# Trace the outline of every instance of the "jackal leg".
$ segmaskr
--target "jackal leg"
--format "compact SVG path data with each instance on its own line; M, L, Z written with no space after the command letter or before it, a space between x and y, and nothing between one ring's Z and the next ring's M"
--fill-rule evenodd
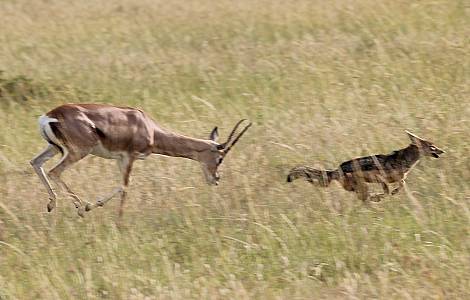
M401 189L405 187L406 184L404 179L403 179L401 180L400 181L398 187L391 191L391 194L394 195L398 193Z
M390 194L390 190L388 185L384 182L380 182L381 185L383 189L383 191L384 192L380 193L369 194L369 200L375 202L380 202L385 196Z
M380 202L385 195L385 193L381 193L371 194L367 185L365 182L364 182L359 181L355 183L353 187L354 191L359 199L365 202L369 200L373 202Z
M369 193L369 189L366 183L360 178L355 177L350 174L346 174L348 175L344 176L340 179L340 183L344 189L348 191L355 192L358 198L364 202L365 202L371 198L377 199L376 195L372 195Z
M383 194L383 195L387 195L390 194L390 189L388 184L384 181L380 182L381 185L384 193Z
M369 200L373 202L380 202L383 198L386 195L383 193L375 193L377 194L373 194L369 196Z
M388 195L390 194L390 190L389 186L386 181L382 176L378 175L376 178L376 182L382 186L383 191L382 193L368 194L368 199L369 199L374 202L380 202L384 196ZM362 187L357 189L360 191L365 189ZM366 196L360 196L361 199L365 197ZM362 183L362 185L365 185L365 183Z
M370 196L368 187L367 186L364 182L358 181L356 181L353 186L353 190L356 194L358 198L364 202L368 200L369 196Z

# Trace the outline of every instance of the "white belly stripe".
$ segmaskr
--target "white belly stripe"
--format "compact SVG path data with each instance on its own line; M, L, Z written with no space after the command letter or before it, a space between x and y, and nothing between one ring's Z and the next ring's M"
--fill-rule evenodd
M108 159L116 159L121 158L124 154L125 156L125 152L119 151L110 151L103 146L101 142L100 142L92 149L90 153L96 156L97 156Z
M100 142L91 150L90 154L107 159L118 159L123 157L128 156L128 153L124 151L110 151L104 147L102 143ZM142 160L146 158L149 154L143 153L138 153L136 158Z

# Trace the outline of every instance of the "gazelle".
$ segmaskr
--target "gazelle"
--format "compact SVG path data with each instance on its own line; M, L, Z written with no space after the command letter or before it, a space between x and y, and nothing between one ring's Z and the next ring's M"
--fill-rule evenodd
M71 196L80 216L84 217L84 212L102 206L116 195L120 194L120 202L119 215L122 215L130 175L134 161L140 159L144 159L151 154L159 154L168 156L188 158L200 162L208 184L217 185L219 180L218 168L227 154L253 123L249 123L234 139L233 137L239 126L245 119L240 120L234 127L226 142L217 144L218 134L218 127L214 128L207 139L192 138L166 130L154 122L146 113L139 109L101 104L65 104L55 108L39 118L39 127L42 137L48 142L48 146L39 154L31 160L31 164L46 188L50 199L46 209L50 212L56 207L56 194L51 186L48 177L52 179ZM63 171L89 154L104 158L117 160L122 177L122 184L110 194L100 199L94 204L82 201L65 183L60 177ZM61 160L46 174L42 165L60 152L62 156Z

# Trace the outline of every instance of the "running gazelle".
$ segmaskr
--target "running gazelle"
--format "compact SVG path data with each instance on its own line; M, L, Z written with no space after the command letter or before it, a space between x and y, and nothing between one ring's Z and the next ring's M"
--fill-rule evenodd
M218 168L227 154L253 123L249 123L234 139L234 135L240 124L246 120L242 119L235 125L226 142L217 144L218 128L214 128L207 139L201 139L189 137L164 129L152 120L146 113L139 109L102 104L65 104L55 108L39 118L39 126L41 135L48 143L47 147L31 161L33 168L48 191L50 201L47 206L47 211L52 211L56 205L56 195L49 181L49 176L71 196L80 216L84 216L84 212L103 205L116 195L120 194L120 202L119 215L122 215L130 173L135 160L144 159L151 154L159 154L168 156L188 158L200 162L208 184L217 185L219 180ZM109 195L102 198L93 204L83 201L70 189L60 177L63 171L89 154L104 158L117 160L122 177L122 184ZM61 160L46 174L42 166L47 161L59 153L63 154Z

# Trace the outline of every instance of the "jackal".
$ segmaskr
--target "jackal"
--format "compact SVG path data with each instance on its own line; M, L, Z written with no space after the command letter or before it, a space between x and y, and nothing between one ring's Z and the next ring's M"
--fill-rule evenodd
M417 136L406 130L411 142L406 148L398 150L386 155L381 154L357 158L343 162L338 169L332 170L320 170L305 166L294 167L289 173L287 177L287 182L291 182L300 177L304 177L308 182L312 183L316 182L323 187L327 187L333 180L337 180L345 190L355 192L360 200L365 201L369 199L373 201L380 201L382 196L389 194L396 194L400 189L404 187L407 175L411 170L419 161L422 156L429 156L437 158L445 152L432 143ZM369 194L367 183L376 183L381 184L384 193L376 194ZM398 187L390 191L389 184L398 182Z

